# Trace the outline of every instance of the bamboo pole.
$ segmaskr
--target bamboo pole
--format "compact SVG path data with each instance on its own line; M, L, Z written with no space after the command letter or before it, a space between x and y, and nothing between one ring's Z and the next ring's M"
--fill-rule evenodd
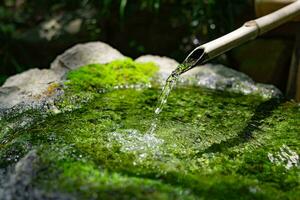
M250 40L252 40L265 33L291 20L300 14L300 0L298 0L293 3L272 13L258 19L246 22L243 26L232 32L215 40L214 40L196 48L188 55L184 62L188 64L186 69L184 69L182 73L187 71L195 66L199 63L203 63L208 61Z
M271 13L292 3L298 0L255 0L255 12L257 17L261 17ZM295 18L294 17L293 21L300 21L300 16Z

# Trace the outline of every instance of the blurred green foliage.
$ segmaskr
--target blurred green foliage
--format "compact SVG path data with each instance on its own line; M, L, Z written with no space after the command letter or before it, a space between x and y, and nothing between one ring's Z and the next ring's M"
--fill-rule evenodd
M228 32L237 26L246 9L250 9L248 0L184 0L180 1L170 0L143 0L139 1L117 0L30 0L4 0L0 7L0 84L8 76L22 71L32 67L48 67L50 62L62 51L77 43L96 40L100 40L109 43L126 55L133 57L146 53L159 54L173 57L178 60L183 59L187 52L195 46Z

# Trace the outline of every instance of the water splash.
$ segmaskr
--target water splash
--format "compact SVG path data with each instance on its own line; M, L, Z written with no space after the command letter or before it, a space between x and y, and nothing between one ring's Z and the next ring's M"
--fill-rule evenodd
M293 167L298 167L299 165L299 155L295 152L291 150L288 146L284 144L280 149L279 151L273 154L274 153L268 153L268 157L271 162L277 165L282 165L288 170L292 168Z
M109 145L116 142L120 145L120 151L126 153L134 153L137 157L137 161L142 161L148 157L151 156L153 157L161 155L160 148L164 141L163 139L158 138L155 136L151 134L143 134L138 131L139 130L131 129L126 129L124 130L120 130L113 132L109 134Z

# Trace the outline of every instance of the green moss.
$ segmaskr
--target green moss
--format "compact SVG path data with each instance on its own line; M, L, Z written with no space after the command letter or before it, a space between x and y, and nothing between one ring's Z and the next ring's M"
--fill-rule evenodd
M45 120L24 129L20 129L6 134L7 143L0 143L0 155L14 156L14 148L21 150L19 154L24 155L31 147L37 149L41 160L32 186L51 192L67 193L79 199L246 199L298 199L300 189L300 172L299 163L288 165L293 153L300 155L300 105L293 102L283 102L272 99L267 101L259 97L225 93L189 87L185 88L176 88L171 94L167 104L157 122L158 126L153 136L146 133L153 121L153 113L161 89L149 88L145 89L117 89L102 93L92 92L105 87L112 87L119 83L112 80L103 82L95 78L93 86L80 86L84 83L88 85L87 79L82 83L78 81L82 71L79 70L73 73L77 79L69 75L70 80L65 98L55 105L60 109L70 106L65 112L48 116ZM136 83L144 78L135 80L127 79L131 83ZM7 167L10 163L4 162L1 167ZM86 94L92 96L82 101ZM142 75L149 81L151 76ZM284 155L283 160L278 159L280 155ZM107 67L112 65L102 65Z
M133 61L129 58L126 59L114 61L108 64L93 64L79 68L78 70L72 71L68 74L68 78L70 82L66 84L77 91L84 90L98 90L111 88L115 86L126 86L132 84L149 84L151 79L157 71L158 67L152 63L138 63Z
M168 103L159 121L159 125L154 138L143 137L151 123L153 110L160 91L155 89L139 90L128 89L124 90L116 90L99 95L89 103L74 111L50 117L45 122L34 126L24 134L29 136L31 144L40 148L40 155L46 160L40 165L49 168L40 172L36 182L37 186L43 186L49 190L67 192L81 198L107 197L114 192L113 199L136 197L137 198L153 199L180 198L187 199L201 196L206 199L240 199L241 194L246 199L273 199L292 198L299 187L299 168L295 167L287 170L284 163L279 165L269 162L268 153L275 153L279 151L283 144L287 144L291 149L299 154L299 129L297 125L300 119L299 106L293 103L265 102L259 98L251 96L243 96L205 91L194 88L175 89L171 95ZM252 129L249 124L260 126ZM269 109L267 104L274 104ZM130 129L138 132L128 131Z
M52 180L50 184L54 184L57 190L64 188L64 191L74 195L79 199L131 199L134 197L138 199L170 199L168 198L176 199L180 198L189 199L196 199L188 190L178 187L166 184L159 180L155 180L144 178L108 171L95 166L93 163L77 161L73 162L65 161L61 163L56 163L57 170L61 171L60 175L58 176L56 180ZM54 174L48 174L47 178Z

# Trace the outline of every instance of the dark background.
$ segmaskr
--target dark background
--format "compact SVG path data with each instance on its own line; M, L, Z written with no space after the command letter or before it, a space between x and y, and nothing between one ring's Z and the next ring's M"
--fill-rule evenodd
M63 51L77 43L98 40L108 43L125 55L135 58L143 54L152 54L168 56L180 61L196 46L218 37L236 28L246 21L254 17L254 10L252 1L246 0L141 0L42 0L4 0L0 5L0 85L4 82L7 77L33 67L47 68L52 60ZM218 62L231 62L229 58Z

